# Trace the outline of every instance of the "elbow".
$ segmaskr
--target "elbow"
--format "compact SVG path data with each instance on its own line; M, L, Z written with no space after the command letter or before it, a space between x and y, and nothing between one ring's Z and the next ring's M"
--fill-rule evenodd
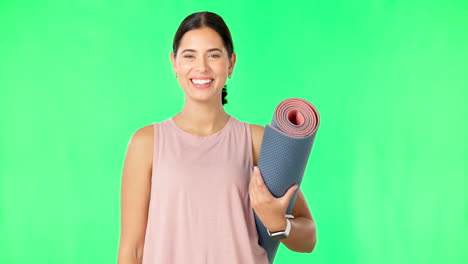
M125 247L121 247L119 250L117 264L141 264L143 259L143 248L139 248L129 247L131 248Z
M143 248L137 248L135 254L136 258L138 263L142 263L143 257Z
M315 248L316 244L316 237L313 241L312 245L308 247L308 249L304 252L307 253L312 253Z
M317 236L316 227L314 224L313 229L313 231L311 237L311 242L306 251L304 252L307 253L312 253L316 246L317 240Z

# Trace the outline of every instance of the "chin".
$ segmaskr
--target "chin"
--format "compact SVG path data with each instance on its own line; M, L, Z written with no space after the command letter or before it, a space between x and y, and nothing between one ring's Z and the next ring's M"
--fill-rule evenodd
M214 100L219 100L221 103L221 97L220 97L215 94L207 95L209 96L204 95L200 96L194 95L187 95L186 93L186 99L197 102L202 103L209 103Z

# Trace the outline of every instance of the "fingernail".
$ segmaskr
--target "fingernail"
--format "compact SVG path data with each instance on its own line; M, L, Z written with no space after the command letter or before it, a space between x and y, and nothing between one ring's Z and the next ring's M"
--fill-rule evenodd
M259 170L257 166L254 166L254 172L257 173L259 172Z

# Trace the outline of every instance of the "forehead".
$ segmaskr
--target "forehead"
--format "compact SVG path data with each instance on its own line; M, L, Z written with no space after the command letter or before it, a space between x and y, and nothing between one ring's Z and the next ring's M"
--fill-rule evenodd
M218 48L224 50L223 40L218 33L214 30L208 27L204 27L197 29L191 30L185 33L181 39L180 42L179 48L181 51L185 49L194 49L198 51L204 51L208 49L214 48Z

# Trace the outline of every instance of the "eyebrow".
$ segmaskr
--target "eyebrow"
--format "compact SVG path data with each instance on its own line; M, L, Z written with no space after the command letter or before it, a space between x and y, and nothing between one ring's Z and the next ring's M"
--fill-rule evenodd
M184 53L185 52L194 52L197 50L191 49L187 49L183 50L180 54ZM213 49L208 49L208 52L214 51L218 51L222 52L222 50L218 48L211 48Z

